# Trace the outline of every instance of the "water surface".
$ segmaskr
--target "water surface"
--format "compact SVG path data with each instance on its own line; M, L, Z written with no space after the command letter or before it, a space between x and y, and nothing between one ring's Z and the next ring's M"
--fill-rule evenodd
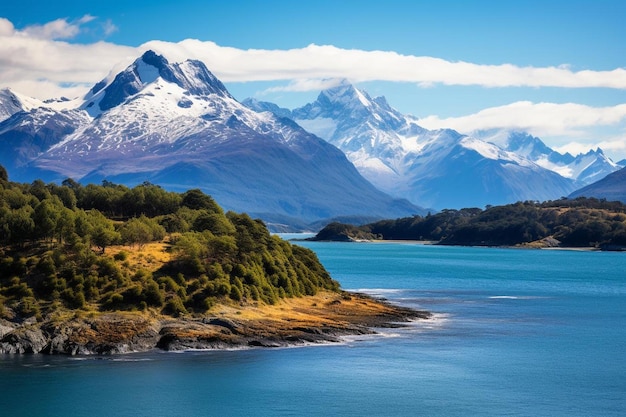
M591 416L626 416L626 255L614 253L425 246L407 243L342 243L300 242L315 251L324 265L344 288L367 292L400 304L434 311L435 319L418 323L406 329L388 329L373 337L348 338L343 344L300 348L174 353L155 352L99 358L89 357L6 356L0 359L0 409L5 416L245 416L308 416L331 415L354 416Z

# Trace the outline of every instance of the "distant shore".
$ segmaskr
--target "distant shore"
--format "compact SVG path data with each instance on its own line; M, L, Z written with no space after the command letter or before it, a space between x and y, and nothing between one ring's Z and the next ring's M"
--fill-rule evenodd
M608 250L595 247L577 247L555 246L543 245L539 244L535 245L531 244L515 245L511 246L503 245L448 245L439 245L441 246L459 246L474 247L497 248L522 249L560 250L565 251L595 252L606 251ZM426 246L431 245L435 246L440 244L439 241L420 240L384 239L368 239L338 240L295 239L290 239L293 241L334 242L361 243L378 243L383 244L387 243L424 245ZM622 252L626 252L626 249L620 248L611 251Z
M64 320L44 320L40 322L26 322L18 324L0 320L0 353L11 354L38 353L52 354L87 355L118 354L154 350L179 351L203 349L225 349L259 347L279 347L323 343L339 342L343 336L375 333L376 328L397 327L417 319L427 319L431 317L431 313L396 306L360 293L342 292L321 292L314 296L284 299L275 305L258 304L252 305L219 305L204 317L185 317L175 318L145 313L120 312L89 315L78 311Z

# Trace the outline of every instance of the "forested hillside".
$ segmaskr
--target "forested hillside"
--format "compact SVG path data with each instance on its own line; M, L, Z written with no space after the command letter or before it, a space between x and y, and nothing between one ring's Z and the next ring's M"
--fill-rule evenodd
M333 223L319 232L315 239L322 240L374 239L395 240L426 240L451 245L509 246L519 245L543 247L548 246L579 247L588 247L608 249L620 249L626 246L626 206L620 202L612 202L590 198L579 198L574 200L564 199L542 203L527 201L508 205L489 207L484 210L477 208L470 208L458 210L444 210L436 214L423 217L417 216L392 220L385 220L361 226L356 226Z
M255 302L272 304L283 298L311 295L321 289L338 290L339 285L329 276L312 251L289 243L270 234L263 223L244 214L223 211L211 197L196 189L174 194L148 182L131 188L104 181L102 185L82 185L70 179L59 185L36 181L31 184L10 182L6 170L0 166L0 318L42 317L63 309L75 309L92 311L149 310L174 316L182 314L207 312L216 302L236 303Z

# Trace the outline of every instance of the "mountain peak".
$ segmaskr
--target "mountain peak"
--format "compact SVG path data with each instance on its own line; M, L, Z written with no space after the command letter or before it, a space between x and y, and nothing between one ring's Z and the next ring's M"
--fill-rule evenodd
M604 151L599 147L598 146L595 150L591 149L588 151L586 155L591 155L604 156Z
M113 80L109 83L105 80L98 83L88 93L84 107L93 116L117 106L121 104L130 97L140 92L148 85L160 79L166 82L175 84L192 95L199 96L207 96L213 94L232 98L224 86L207 68L200 60L190 60L180 63L171 63L164 57L151 50L148 50L123 71L117 74Z
M16 113L23 111L29 111L34 108L43 106L43 102L33 98L25 96L15 92L9 88L0 89L0 121L7 119Z
M167 59L163 56L158 54L151 50L147 50L139 59L147 64L151 65L160 70L166 67L169 63Z
M23 105L19 99L9 88L5 88L0 90L0 121L8 118L12 115L18 112L23 110Z
M374 125L394 129L398 128L404 124L404 117L389 105L384 97L371 98L368 93L357 88L347 80L341 79L338 84L321 92L315 102L293 110L292 117L299 122L319 118L331 119L342 125L362 124L365 119ZM327 139L332 141L331 135L321 135ZM315 131L312 133L321 134Z
M336 104L351 105L353 106L359 104L366 107L370 107L372 104L372 100L367 93L358 89L346 79L341 79L339 84L335 86L322 91L317 99L320 101L327 101Z

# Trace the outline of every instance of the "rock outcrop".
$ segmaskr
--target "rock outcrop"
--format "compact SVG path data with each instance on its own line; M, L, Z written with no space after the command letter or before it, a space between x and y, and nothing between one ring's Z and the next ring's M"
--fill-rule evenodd
M285 300L276 306L260 305L234 307L222 306L214 311L214 315L203 317L188 317L176 318L145 313L122 312L101 314L85 317L78 315L66 320L53 319L15 323L4 320L0 322L0 353L9 354L42 353L47 354L88 355L120 354L158 349L171 351L257 347L276 347L341 341L341 336L374 333L377 327L395 327L414 319L426 319L430 317L429 313L396 306L361 294L345 293L323 293L316 296Z

